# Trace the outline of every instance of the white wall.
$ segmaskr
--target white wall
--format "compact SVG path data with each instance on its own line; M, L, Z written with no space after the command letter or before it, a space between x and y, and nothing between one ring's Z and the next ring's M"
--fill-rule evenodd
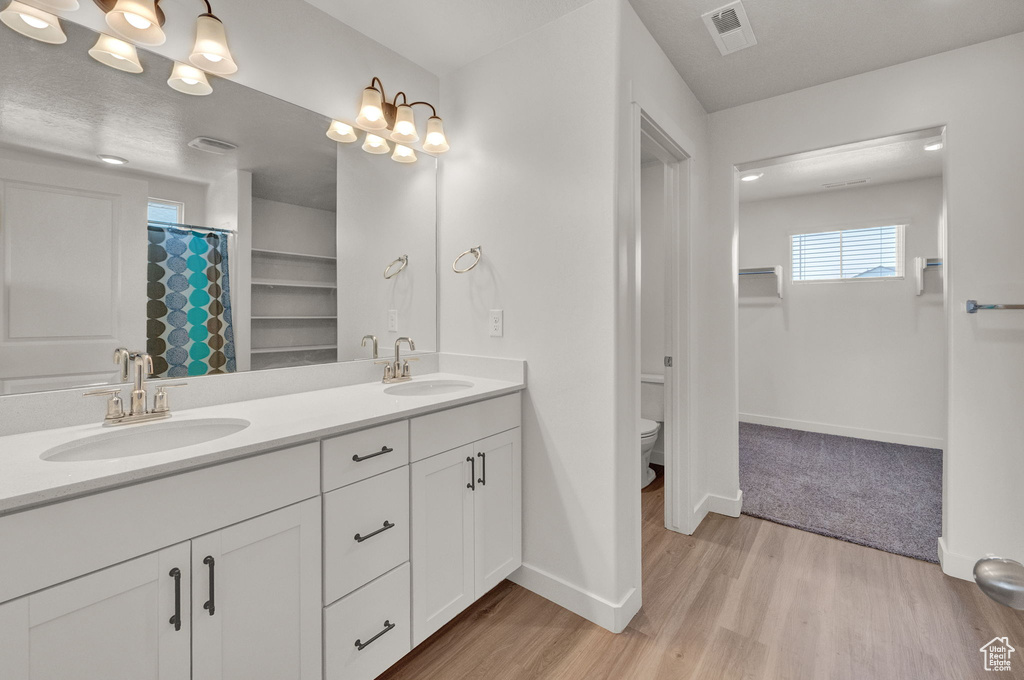
M176 180L159 177L148 177L149 189L149 198L154 198L183 203L184 209L183 223L198 226L205 226L206 210L206 200L208 188L206 184L182 180Z
M946 262L949 391L947 444L944 478L944 520L940 554L945 572L967 578L975 560L988 552L1024 560L1024 535L1013 523L1024 515L1024 457L1021 453L1024 425L1020 412L1024 397L1024 313L984 312L970 316L963 311L965 299L1018 302L1024 299L1020 255L1024 250L1024 231L1019 227L1024 201L1018 184L1024 145L1018 127L1024 115L1024 89L1017 86L1024 61L1024 34L1019 34L715 113L710 117L714 152L711 180L712 219L701 239L700 296L703 302L701 335L704 340L702 396L710 429L702 444L711 486L727 493L738 487L736 372L735 253L737 231L736 164L947 124L945 172L948 243Z
M641 173L641 368L643 374L663 375L665 350L665 250L666 246L664 205L665 197L665 165L659 161L643 167ZM662 421L663 415L653 419Z
M938 237L943 204L941 176L910 181L741 203L739 211L739 267L784 266L784 299L777 298L775 277L741 277L739 281L739 386L740 420L796 429L937 448L944 446L946 415L945 319L940 269L927 272L925 293L918 297L912 264L914 257L938 257ZM839 283L791 283L790 235L799 233L882 224L905 224L905 278L898 280L858 280Z

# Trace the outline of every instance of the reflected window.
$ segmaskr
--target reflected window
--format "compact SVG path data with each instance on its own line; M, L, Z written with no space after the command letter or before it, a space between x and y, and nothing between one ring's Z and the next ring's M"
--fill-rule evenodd
M160 199L150 198L148 204L148 214L147 218L149 222L156 222L176 224L184 224L184 204L180 202L171 201Z
M825 281L849 281L885 278L902 278L904 274L903 257L904 225L889 225L876 227L792 235L792 270L794 282Z

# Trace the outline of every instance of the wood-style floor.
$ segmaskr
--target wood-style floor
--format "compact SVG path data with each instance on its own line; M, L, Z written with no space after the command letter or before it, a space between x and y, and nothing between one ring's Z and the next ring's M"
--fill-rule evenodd
M743 516L736 519L710 514L692 537L670 532L663 527L663 486L661 477L643 492L644 540L643 608L623 634L615 635L511 583L504 582L380 677L385 680L509 679L614 680L764 679L945 680L993 677L984 670L980 647L996 636L1008 636L1015 649L1012 672L994 676L1024 678L1024 615L989 601L973 584L943 575L938 566Z

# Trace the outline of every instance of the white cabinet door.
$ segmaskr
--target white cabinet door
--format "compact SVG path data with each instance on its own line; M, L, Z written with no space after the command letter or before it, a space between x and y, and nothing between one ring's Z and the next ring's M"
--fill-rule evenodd
M472 471L475 451L471 446L464 446L414 463L411 467L411 486L413 593L413 647L423 641L474 601L474 504L472 487L475 481Z
M188 680L190 676L190 622L189 543L182 543L27 596L0 606L0 678L23 680L66 680L70 678L153 680Z
M521 456L520 429L516 428L474 443L473 449L476 460L477 481L474 494L475 550L475 595L478 599L501 582L522 564L521 495Z
M251 680L257 677L277 680L309 680L322 678L321 637L321 499L314 498L192 540L193 680Z

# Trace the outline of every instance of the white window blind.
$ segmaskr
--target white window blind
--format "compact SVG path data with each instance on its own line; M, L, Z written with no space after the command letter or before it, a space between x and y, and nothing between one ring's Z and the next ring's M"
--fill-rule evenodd
M148 220L152 222L160 222L178 224L183 223L184 215L184 204L179 202L150 198L148 204Z
M903 238L905 224L794 235L792 239L792 274L794 282L807 281L844 281L885 278L900 278L904 276Z

